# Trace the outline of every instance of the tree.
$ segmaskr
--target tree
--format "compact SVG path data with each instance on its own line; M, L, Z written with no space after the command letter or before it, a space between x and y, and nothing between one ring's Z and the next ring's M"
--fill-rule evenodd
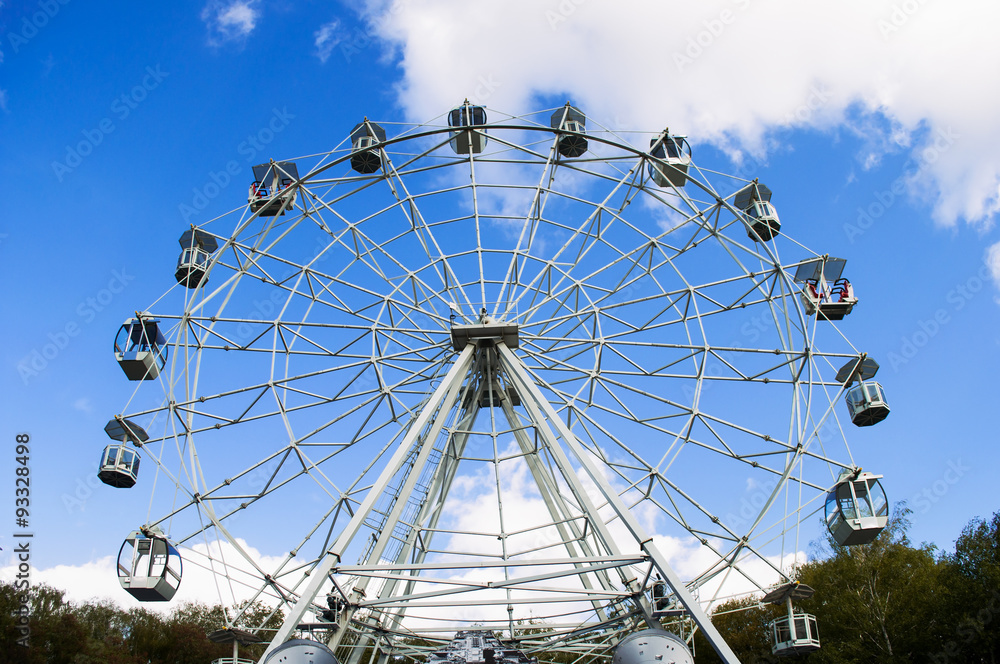
M950 638L945 641L936 661L986 662L994 664L1000 659L1000 512L995 512L990 520L975 519L966 525L956 542L954 554L945 557L945 584L950 590L950 610L956 622Z
M871 543L848 547L840 546L829 539L831 554L827 559L810 561L798 569L797 580L814 588L816 594L796 607L816 615L821 637L821 649L810 657L816 662L892 664L930 661L930 655L941 646L940 633L945 595L940 576L941 567L935 558L933 545L911 546L906 534L910 510L903 505L898 505L884 530Z
M3 650L9 662L21 664L86 661L87 643L84 630L68 605L64 603L64 592L44 585L37 586L24 591L15 589L12 584L0 584L0 608L3 612L0 618L3 638ZM22 598L26 598L29 611L28 629L31 633L28 639L29 647L24 647L17 642L21 635L18 629L18 621L22 611Z
M716 607L712 614L711 619L713 624L743 664L762 664L778 661L771 653L771 634L769 626L772 620L784 614L783 608L770 605L762 605L757 597L750 597L726 601ZM698 664L707 664L721 661L699 629L695 636L695 650Z

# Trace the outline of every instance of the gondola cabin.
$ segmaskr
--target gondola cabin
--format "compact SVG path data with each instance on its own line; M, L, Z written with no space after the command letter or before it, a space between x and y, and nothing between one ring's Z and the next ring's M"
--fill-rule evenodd
M210 234L192 227L180 236L179 241L182 251L178 259L175 277L178 282L187 288L193 289L205 282L211 255L219 248L216 238Z
M386 140L386 133L382 127L365 119L362 123L355 126L351 133L352 151L350 160L352 169L361 174L372 174L381 169L382 165L381 149L377 146Z
M734 206L743 211L745 215L750 239L755 241L768 241L779 234L780 228L780 221L774 207L770 202L772 191L764 185L754 181L737 192L734 198Z
M118 575L121 586L140 602L168 601L173 598L180 585L182 576L182 560L180 555L162 534L147 530L137 530L130 534L121 547L118 558Z
M851 388L847 392L845 398L853 424L860 427L871 426L880 422L888 416L890 409L885 397L884 388L876 381L865 381Z
M814 590L804 584L792 582L778 587L766 594L762 602L785 606L787 614L772 621L769 626L773 656L787 656L812 652L820 648L819 632L815 616L794 610L793 599L807 599L814 594Z
M871 426L885 419L890 411L882 385L869 379L874 377L880 367L876 361L865 354L861 354L841 367L836 376L836 380L846 385L845 399L852 422L858 427ZM857 380L857 385L851 386Z
M882 476L866 472L852 473L848 471L841 478L827 496L825 508L825 517L828 528L835 541L842 546L854 546L868 543L875 539L888 523L888 501L879 481Z
M649 164L649 175L658 186L664 187L671 186L679 188L684 187L691 162L691 149L685 137L669 135L665 130L658 138L650 140L650 154L653 158Z
M106 447L102 454L99 468L98 477L103 483L116 488L131 488L137 482L139 469L140 455L135 451L127 447L127 442L132 442L136 447L140 447L148 438L148 434L139 426L130 420L119 417L109 421L105 427L105 431L110 438L117 442Z
M102 454L98 475L99 479L104 483L115 488L131 488L137 482L140 459L139 453L127 447L123 444L113 444L107 446Z
M116 358L129 380L137 381L157 378L164 366L167 358L167 348L165 339L158 325L158 320L137 314L136 318L127 319L121 327L115 339L114 348Z
M770 625L772 642L772 654L779 656L795 655L818 650L820 646L818 627L815 615L798 612L775 619Z
M296 193L293 185L299 178L296 163L283 161L257 165L252 168L255 180L250 187L248 201L251 211L257 213L261 216L273 216L284 215L286 211L292 208L296 199Z
M845 259L826 256L800 264L796 271L795 280L803 284L802 299L806 315L816 315L820 320L837 321L851 313L858 301L851 283L841 276L846 263Z
M557 149L560 155L569 158L576 158L585 154L588 148L585 125L587 117L579 110L567 103L564 107L555 111L551 117L551 127L559 131L557 142Z
M475 153L479 154L484 150L487 143L487 137L485 129L475 129L485 125L487 121L485 107L472 105L466 100L463 105L450 111L448 117L448 122L450 127L467 129L451 132L450 147L458 154L462 155Z

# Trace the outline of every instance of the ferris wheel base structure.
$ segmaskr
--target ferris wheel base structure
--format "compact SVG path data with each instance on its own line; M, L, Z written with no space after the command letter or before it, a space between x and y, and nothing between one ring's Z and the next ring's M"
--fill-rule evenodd
M737 664L738 660L700 605L690 593L594 461L556 414L507 343L517 344L517 325L489 321L479 325L452 326L452 337L456 345L463 339L467 343L429 401L381 477L386 482L368 495L373 497L381 494L408 458L417 457L409 477L417 477L428 458L432 441L461 407L462 399L475 385L480 393L492 390L500 381L511 386L531 418L529 423L518 421L509 404L504 410L511 431L523 431L527 423L540 435L535 447L523 451L536 457L551 455L578 505L582 507L586 522L599 533L595 545L603 548L596 559L573 558L561 561L545 561L549 564L577 566L599 560L595 568L604 570L646 563L667 582L672 592L725 662ZM371 504L363 504L338 540L312 574L310 582L276 634L266 655L292 635L330 574L355 573L361 570L339 565L350 538L370 516ZM580 467L634 539L627 544L611 534L576 471ZM400 514L393 513L374 546L376 553L387 545ZM549 513L559 515L569 512L569 505L556 505L560 493L547 491ZM637 606L650 628L659 627L646 601ZM473 394L468 421L476 421L482 400L481 394ZM335 635L346 633L353 611L344 612ZM404 564L383 571L401 576L415 569ZM356 606L364 591L356 588L346 600L348 606ZM533 567L542 565L542 560L526 563ZM553 579L566 573L549 574Z

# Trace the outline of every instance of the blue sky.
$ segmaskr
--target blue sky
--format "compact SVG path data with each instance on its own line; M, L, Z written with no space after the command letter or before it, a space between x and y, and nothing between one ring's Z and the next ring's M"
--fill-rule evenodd
M841 328L853 343L879 360L893 414L876 428L849 432L854 453L863 467L884 474L891 501L908 500L913 512L912 538L948 549L966 521L1000 509L994 488L999 453L991 420L998 371L1000 239L993 223L998 202L1000 94L982 84L982 72L997 71L1000 49L982 30L997 23L992 3L846 2L835 15L786 0L689 3L636 2L630 10L596 1L472 3L459 7L440 1L350 3L229 1L120 6L102 11L78 0L6 1L0 4L0 169L8 185L0 239L4 278L3 435L8 452L0 462L5 484L0 567L12 545L14 434L30 434L35 565L38 570L78 569L116 552L131 524L118 523L121 494L87 485L106 440L101 429L133 393L111 354L119 324L171 288L180 232L240 204L253 165L267 159L329 151L364 117L390 122L430 120L470 96L511 114L573 102L605 125L658 131L665 125L690 136L699 165L727 173L746 167L769 185L787 232L814 250L846 258L861 303ZM103 593L104 585L74 587L76 597Z

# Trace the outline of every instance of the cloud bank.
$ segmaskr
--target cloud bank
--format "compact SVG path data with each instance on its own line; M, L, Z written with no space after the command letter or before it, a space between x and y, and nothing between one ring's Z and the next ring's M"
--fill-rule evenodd
M457 4L443 0L369 0L367 14L371 28L395 51L403 71L398 98L413 120L437 117L441 109L488 88L488 106L511 114L538 107L539 96L557 105L569 98L603 124L625 128L661 128L666 125L698 142L712 142L739 158L740 151L763 153L780 141L781 130L792 127L853 132L863 137L866 151L858 155L861 168L874 168L889 151L909 154L918 168L907 181L911 198L930 204L934 220L943 227L966 223L981 230L989 228L1000 203L1000 129L994 119L1000 110L1000 90L982 83L982 74L1000 67L1000 46L990 33L1000 19L1000 5L990 2L932 3L922 0L897 2L849 0L834 6L790 0L716 0L694 4L653 0L613 3L590 0L522 0ZM942 135L951 141L941 150Z

